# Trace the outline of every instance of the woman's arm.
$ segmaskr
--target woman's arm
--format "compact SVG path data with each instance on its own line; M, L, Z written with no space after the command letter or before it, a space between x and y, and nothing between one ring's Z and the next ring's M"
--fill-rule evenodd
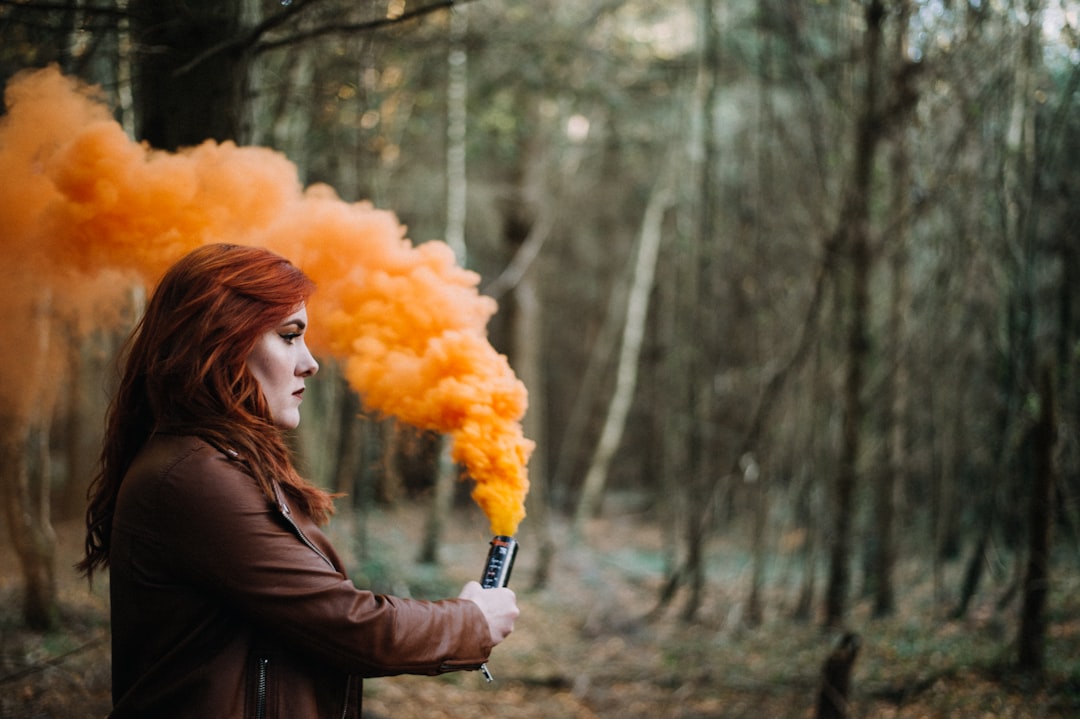
M334 565L337 556L316 527L294 512L295 529L261 493L253 480L235 464L208 446L181 461L168 472L161 485L163 536L169 537L170 562L178 572L285 643L351 673L372 676L405 673L433 673L478 667L511 629L516 612L512 592L465 589L462 597L433 602L379 595L359 589ZM295 532L297 527L313 545L324 545L326 552L317 552Z

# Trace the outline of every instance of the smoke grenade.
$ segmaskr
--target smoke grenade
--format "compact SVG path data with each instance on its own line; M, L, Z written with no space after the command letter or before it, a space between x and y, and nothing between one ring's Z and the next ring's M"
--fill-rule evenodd
M512 570L518 547L517 541L511 536L498 535L492 538L483 574L480 583L483 588L499 588L507 586ZM494 680L488 669L485 663L479 667L488 683Z
M490 547L483 576L480 582L483 588L499 588L507 586L512 570L518 547L518 543L513 537L498 535L491 540Z

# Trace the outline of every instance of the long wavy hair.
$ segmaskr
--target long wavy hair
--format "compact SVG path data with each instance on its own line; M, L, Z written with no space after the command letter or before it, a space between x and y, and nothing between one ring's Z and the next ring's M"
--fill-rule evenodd
M306 481L296 472L282 431L275 426L257 381L246 366L246 359L262 334L276 327L312 295L314 284L303 272L287 260L265 249L215 243L195 249L172 266L159 283L125 348L120 384L109 408L98 472L90 486L84 558L75 566L90 579L96 569L108 567L113 516L121 484L137 453L155 431L197 436L238 460L272 502L275 482L318 522L326 522L333 510L332 495Z

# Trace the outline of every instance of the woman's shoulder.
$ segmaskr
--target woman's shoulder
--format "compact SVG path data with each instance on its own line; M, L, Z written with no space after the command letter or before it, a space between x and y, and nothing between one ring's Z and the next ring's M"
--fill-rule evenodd
M113 527L150 536L160 537L175 535L177 527L200 526L217 521L224 523L230 522L236 512L247 513L265 512L267 504L254 480L230 457L204 440L193 436L157 434L151 437L140 450L127 472L121 485Z
M150 470L165 476L179 468L196 467L204 469L212 468L228 459L227 455L200 437L189 435L155 433L144 443L132 465L132 469L136 472Z
M170 493L190 494L194 493L204 498L217 494L240 495L260 494L255 482L245 470L235 454L218 448L198 436L169 434L154 434L140 451L129 472L129 478L156 485L158 490Z

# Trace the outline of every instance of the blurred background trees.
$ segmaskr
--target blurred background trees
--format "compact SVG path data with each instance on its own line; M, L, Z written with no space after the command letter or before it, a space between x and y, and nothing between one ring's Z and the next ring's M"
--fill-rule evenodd
M273 147L297 164L304 183L328 182L346 200L367 199L398 214L413 240L451 239L463 218L459 258L482 276L481 289L501 302L490 336L530 387L529 436L538 441L525 535L550 558L558 548L553 529L579 515L584 542L595 513L632 512L666 527L669 578L657 609L681 597L682 616L692 621L708 588L708 540L723 533L755 551L746 618L761 620L763 584L790 580L790 602L770 610L842 625L853 596L870 596L881 615L894 607L898 563L913 562L938 578L945 563L965 562L964 582L939 588L941 602L962 613L989 569L1003 598L1031 592L1032 559L1052 575L1047 553L1074 564L1080 534L1078 418L1080 349L1080 161L1078 5L1064 0L613 1L445 2L302 0L1 2L0 77L49 63L102 86L124 127L156 147L174 149L210 138ZM50 418L9 412L3 417L5 536L25 538L33 525L47 548L49 521L78 518L94 453L66 451L98 428L113 339L71 348L61 385L94 389L54 403ZM328 366L297 444L314 479L350 493L358 507L432 495L440 454L437 439L365 415ZM782 579L767 558L780 552L798 559ZM26 567L54 561L46 551L29 547ZM1037 606L1024 605L1026 632L1039 628ZM43 480L41 441L58 460ZM50 490L52 517L41 509L42 480ZM21 379L19 365L4 364L5 381Z

